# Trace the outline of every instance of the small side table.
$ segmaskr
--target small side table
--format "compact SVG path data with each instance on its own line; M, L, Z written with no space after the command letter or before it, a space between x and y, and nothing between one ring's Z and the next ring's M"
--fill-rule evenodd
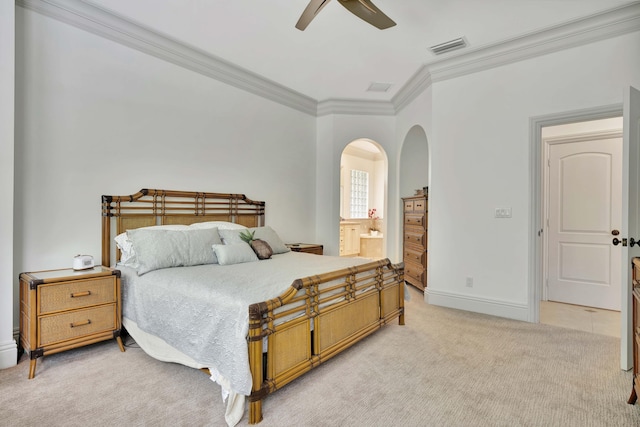
M286 244L287 248L288 247L293 251L297 252L301 252L319 255L323 255L323 245L317 244L295 243Z
M29 352L30 358L29 380L35 376L36 362L39 357L64 351L105 340L116 339L121 351L125 352L121 337L121 308L120 271L102 266L97 266L90 269L78 271L67 269L20 273L20 343L23 349Z

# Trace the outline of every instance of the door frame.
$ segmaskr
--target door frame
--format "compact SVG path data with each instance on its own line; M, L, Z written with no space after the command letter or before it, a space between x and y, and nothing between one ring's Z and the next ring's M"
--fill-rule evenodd
M543 218L541 227L542 233L542 261L543 275L541 285L541 291L540 298L543 302L548 300L549 286L548 280L549 274L549 239L548 224L545 224L544 218L549 218L550 214L550 166L547 160L550 156L551 146L563 144L596 141L607 139L620 139L620 149L622 155L622 150L623 128L617 130L596 130L568 135L550 137L542 140L543 159L542 164L543 171L542 180L542 192L541 196ZM621 276L620 283L621 292L623 288L622 283L623 279Z
M543 223L544 219L544 210L545 204L543 199L544 171L544 149L542 137L542 128L545 127L610 118L623 116L623 103L610 105L533 117L529 118L530 138L530 194L531 200L529 216L529 251L528 294L529 306L528 321L534 323L539 323L539 314L545 274L543 253L544 243L542 232L545 228ZM628 315L623 304L621 314L622 322Z

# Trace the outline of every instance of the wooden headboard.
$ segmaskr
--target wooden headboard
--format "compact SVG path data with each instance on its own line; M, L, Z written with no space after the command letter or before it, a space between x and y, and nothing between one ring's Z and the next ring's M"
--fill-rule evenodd
M199 192L143 189L132 195L118 196L102 195L102 265L109 266L119 259L119 250L112 251L111 242L115 236L129 229L158 225L181 224L187 225L200 222L215 221L225 221L237 223L249 227L264 226L265 203L260 201L252 201L242 194L234 194Z

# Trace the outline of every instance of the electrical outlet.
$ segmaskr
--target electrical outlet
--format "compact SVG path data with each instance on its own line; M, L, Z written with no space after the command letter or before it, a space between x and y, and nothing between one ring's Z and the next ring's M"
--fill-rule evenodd
M467 277L466 280L466 287L473 287L473 277Z

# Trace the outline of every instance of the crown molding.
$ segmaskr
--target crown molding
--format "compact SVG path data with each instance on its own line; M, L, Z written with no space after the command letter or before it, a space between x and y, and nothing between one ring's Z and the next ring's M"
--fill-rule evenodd
M446 58L428 63L421 67L398 92L391 101L397 114L435 82L442 81L547 54L640 30L640 1L628 5L606 11L534 32L494 44L463 51Z
M372 101L348 99L331 99L319 102L317 115L320 116L331 114L351 114L374 115L395 115L403 108L409 104L419 95L431 85L431 76L427 67L423 65L398 92L391 101Z
M393 103L388 101L377 101L350 99L329 99L318 102L317 116L322 116L332 114L370 115L394 116L396 113Z
M461 76L571 48L640 30L640 2L635 2L631 4L558 25L553 26L512 39L466 51L442 60L428 63L426 67L431 76L431 81L436 82Z
M422 66L395 95L392 100L396 112L398 112L412 102L412 101L432 84L432 76L427 66Z
M435 82L441 81L605 39L640 30L640 1L504 41L470 50L458 51L447 58L425 63L390 101L376 101L349 99L330 99L318 102L314 99L238 66L103 9L80 0L17 0L15 4L153 56L310 115L319 116L332 114L383 115L395 115Z
M16 4L44 15L148 54L254 94L311 115L315 115L317 110L317 101L309 97L203 51L178 41L98 7L79 0L16 0Z

